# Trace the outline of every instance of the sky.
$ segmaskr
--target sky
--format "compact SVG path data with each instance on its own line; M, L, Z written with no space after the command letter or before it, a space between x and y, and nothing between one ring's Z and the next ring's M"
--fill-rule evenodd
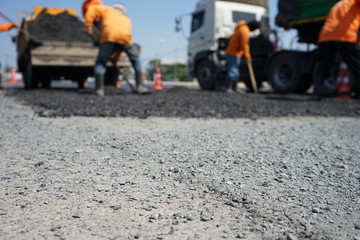
M133 40L142 46L141 57L144 66L149 60L156 59L181 61L185 62L187 51L187 42L186 37L189 36L190 16L183 17L184 34L175 31L175 17L179 15L192 12L195 8L197 0L154 0L150 1L146 0L103 0L103 3L110 6L116 3L122 3L127 7L128 15L132 21L133 33ZM81 18L81 10L82 0L0 0L0 11L11 19L17 23L19 16L19 11L26 11L31 12L34 6L65 8L75 9ZM6 65L16 67L16 46L11 40L12 36L16 35L17 31L14 29L8 32L0 32L0 61L3 67ZM277 0L269 0L269 8L271 21L273 24L273 19L277 12L276 4ZM4 19L0 18L2 23L7 21Z

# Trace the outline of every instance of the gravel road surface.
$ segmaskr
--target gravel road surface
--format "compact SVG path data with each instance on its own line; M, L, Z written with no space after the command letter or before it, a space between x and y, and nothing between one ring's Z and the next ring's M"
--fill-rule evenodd
M100 100L95 96L68 91L41 90L31 91L0 91L0 188L0 239L254 239L295 240L300 239L323 240L360 240L360 140L359 101L333 100L312 101L300 96L283 97L266 95L235 96L235 100L228 96L215 100L216 94L192 92L181 103L178 88L171 92L146 96L123 94L111 94ZM200 102L205 110L199 111ZM177 107L171 112L170 104Z

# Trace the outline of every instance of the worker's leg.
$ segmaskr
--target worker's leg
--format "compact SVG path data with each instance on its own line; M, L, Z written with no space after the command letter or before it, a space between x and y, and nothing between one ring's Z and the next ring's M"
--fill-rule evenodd
M353 90L356 94L356 98L360 98L360 48L359 44L355 43L353 43L339 42L338 45L341 55L344 61L353 75L355 82L354 81L355 86L354 86Z
M147 93L149 92L147 88L145 86L142 80L142 74L141 63L137 46L134 44L130 45L121 45L122 47L122 49L127 55L132 64L133 68L135 72L135 77L137 92L140 94Z
M233 87L237 84L239 77L239 69L240 57L239 59L236 55L228 54L227 55L227 71L225 87L226 87L226 91L231 91L236 87Z
M330 70L333 63L334 58L337 51L337 46L335 42L324 42L319 44L319 52L315 68L314 82L315 90L315 94L319 96L324 96L334 94L336 89L329 89L331 88L326 86L326 82L330 79L332 75Z
M94 69L95 78L96 90L96 94L100 96L104 96L104 81L106 70L106 64L109 60L114 52L116 51L116 45L112 43L103 43L99 45L99 50Z

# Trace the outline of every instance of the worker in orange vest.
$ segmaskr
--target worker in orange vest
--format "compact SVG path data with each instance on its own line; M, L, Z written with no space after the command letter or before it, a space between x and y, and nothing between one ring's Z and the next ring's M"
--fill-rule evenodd
M356 81L355 93L357 98L360 98L360 47L359 43L360 11L360 0L341 0L333 6L328 15L320 33L318 41L319 45L318 65L315 82L315 95L320 96L335 94L332 89L326 89L324 83L331 75L329 66L331 66L337 52L339 52L342 58L352 73Z
M228 44L226 51L227 55L227 73L225 85L220 83L220 87L217 87L217 90L229 92L237 91L237 85L240 75L239 70L241 58L245 58L247 61L251 61L252 59L250 52L250 35L249 37L250 32L258 28L259 28L259 22L255 20L247 23L247 22L242 20L238 22L233 34L230 38Z
M99 44L99 51L94 68L96 88L96 94L100 96L104 96L104 80L106 69L106 64L116 52L121 51L125 52L129 58L135 72L136 88L136 92L140 94L148 93L149 92L143 83L141 76L142 76L141 63L138 50L132 39L132 29L131 20L127 17L125 5L120 4L116 4L112 7L103 5L101 1L97 0L86 0L83 5L83 12L85 20L85 32L91 36L94 32L94 21L99 20L101 24L101 34Z

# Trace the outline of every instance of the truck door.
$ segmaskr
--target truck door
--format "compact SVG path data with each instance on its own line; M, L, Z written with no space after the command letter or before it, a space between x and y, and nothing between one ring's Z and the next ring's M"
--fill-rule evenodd
M189 42L189 50L190 58L194 58L198 52L199 52L205 48L205 44L206 30L204 22L205 22L205 10L202 10L197 12L192 15L191 28L191 32Z

